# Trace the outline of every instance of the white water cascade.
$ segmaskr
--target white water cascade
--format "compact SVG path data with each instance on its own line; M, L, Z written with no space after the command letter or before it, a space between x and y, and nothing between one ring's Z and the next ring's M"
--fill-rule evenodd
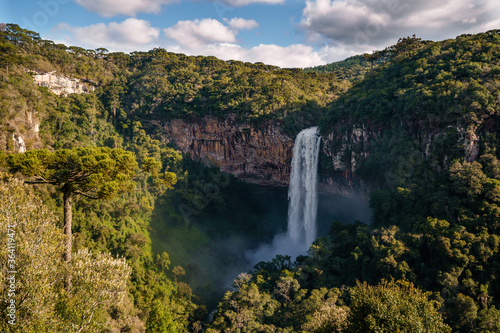
M294 259L299 255L304 255L316 237L316 219L318 202L317 189L317 174L320 142L321 138L318 133L316 126L302 131L297 135L293 151L290 180L288 195L289 202L287 231L274 237L272 244L267 244L263 245L256 250L247 252L246 257L251 266L250 267L261 261L269 261L277 255L288 255Z
M297 246L306 250L312 244L316 237L316 219L318 202L317 187L317 176L319 152L320 142L321 138L318 133L317 127L312 127L301 131L297 136L293 150L290 180L288 195L289 200L288 217L288 229L287 233L290 240Z

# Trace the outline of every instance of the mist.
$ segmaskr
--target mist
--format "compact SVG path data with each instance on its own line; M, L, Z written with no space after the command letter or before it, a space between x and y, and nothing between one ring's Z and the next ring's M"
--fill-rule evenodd
M350 224L358 221L368 224L371 222L373 214L368 201L359 193L353 192L349 197L327 192L319 192L318 197L317 228L317 237L322 237L327 236L333 223L338 221L344 224ZM245 258L248 263L248 270L250 270L257 264L262 261L270 261L277 255L289 255L293 262L297 256L306 254L311 244L309 244L305 247L290 240L286 231L275 235L272 241L260 244L257 248L249 250L245 252ZM286 226L287 216L282 216L283 222Z
M179 264L185 269L186 275L178 278L190 285L195 293L208 308L214 309L225 292L231 288L234 280L240 273L250 271L258 262L271 260L278 254L289 255L293 258L307 253L308 248L298 246L286 240L288 203L288 189L284 187L261 186L252 184L241 184L242 189L230 192L235 201L228 202L226 213L222 215L208 208L200 213L189 225L169 225L169 218L161 204L156 205L157 214L154 214L151 234L155 253L167 252L172 260L171 268ZM349 197L318 191L317 237L327 236L334 222L351 223L358 221L369 223L371 219L371 212L368 201L356 194Z

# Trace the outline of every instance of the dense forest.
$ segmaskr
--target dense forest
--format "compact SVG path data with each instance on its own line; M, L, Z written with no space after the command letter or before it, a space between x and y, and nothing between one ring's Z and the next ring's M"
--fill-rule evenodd
M15 223L17 279L16 302L16 329L25 332L203 332L500 332L500 227L500 171L498 130L500 126L500 33L495 31L438 42L409 37L384 50L320 68L302 70L175 54L162 49L128 54L69 47L41 39L37 33L9 24L0 26L0 207L1 258L8 257L7 241ZM198 268L183 264L187 253L170 258L168 251L182 242L193 244L208 243L208 255L221 259L221 270L239 259L213 244L221 241L220 232L231 234L231 228L244 230L250 239L269 238L280 228L271 229L253 207L254 199L240 195L249 192L248 185L186 156L164 142L150 120L181 118L193 123L207 115L222 119L233 114L237 120L258 126L260 122L275 122L291 137L306 126L319 125L324 136L362 126L372 135L354 175L372 184L373 224L332 222L328 236L317 239L307 254L296 259L281 255L238 276L229 292L214 302L218 294L195 279ZM57 95L33 82L33 75L48 72L79 79L89 88L86 94ZM206 225L187 224L181 207L201 207L208 218ZM1 295L8 300L8 261L2 260ZM220 190L207 198L202 193L207 184L217 183ZM14 331L5 319L0 322L1 331ZM8 318L9 306L4 301L0 308L4 318ZM171 244L161 244L159 234L170 235ZM235 210L248 217L236 220ZM323 172L333 172L325 162Z
M342 61L332 63L325 65L313 67L305 68L304 72L308 73L312 72L323 73L334 73L338 79L345 80L348 82L355 82L360 81L364 78L365 74L385 61L385 57L379 57L371 59L369 54L357 55L346 59Z

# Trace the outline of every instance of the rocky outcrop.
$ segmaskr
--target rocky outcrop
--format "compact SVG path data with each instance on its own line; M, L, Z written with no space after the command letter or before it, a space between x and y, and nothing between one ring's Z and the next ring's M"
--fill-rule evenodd
M462 137L464 142L463 145L465 153L464 159L469 162L473 161L478 158L479 154L479 144L480 138L477 133L477 129L476 126L469 126L468 130L458 130Z
M57 95L64 95L74 93L87 93L94 90L94 87L75 78L71 78L64 76L56 75L55 72L51 72L47 73L35 73L33 76L34 82L39 86L46 87L50 90Z
M374 133L366 129L366 126L356 126L347 130L335 129L323 138L322 154L331 160L331 171L340 172L345 172L354 173L361 160L368 156L368 149L369 141L373 138Z
M25 112L19 112L17 116L0 126L0 151L7 151L19 153L22 153L30 149L37 149L42 148L39 135L40 121L35 112L23 111Z
M265 123L257 128L251 125L237 123L234 118L230 117L223 121L210 117L206 117L200 121L191 123L178 119L163 123L153 122L162 127L164 139L174 145L183 152L204 161L208 165L218 166L221 170L230 173L243 180L263 185L269 185L288 186L294 144L293 139L285 135L278 126L271 123ZM333 161L334 170L320 170L320 183L318 187L320 191L352 197L361 195L367 197L369 188L359 179L353 175L357 164L361 158L366 157L366 146L371 134L363 128L355 128L349 136L335 132L322 139L322 146L321 159Z
M369 145L375 134L364 126L354 126L350 128L344 128L339 126L326 135L322 138L320 181L318 188L322 191L349 197L360 196L367 200L371 186L355 175L359 164L368 156L368 151Z
M18 153L22 153L26 152L26 145L22 136L16 133L13 133L12 136L13 145L14 151Z
M156 122L156 124L162 126L164 131L164 138L183 152L189 154L194 158L199 158L207 164L218 166L221 170L230 173L243 180L264 185L288 186L293 145L293 140L284 134L279 127L271 123L264 123L256 127L246 124L237 123L233 117L229 117L223 121L210 117L206 117L199 121L191 123L178 119L163 123Z
M184 153L189 154L194 158L200 159L208 165L218 166L221 170L230 173L243 180L262 185L288 186L293 152L294 140L282 132L279 127L271 123L265 123L257 127L247 124L238 124L232 116L223 121L210 117L205 117L201 121L193 122L188 122L178 119L166 122L153 121L153 123L162 127L164 140L175 146ZM319 158L333 165L333 169L320 169L320 182L317 188L321 191L350 197L357 196L368 197L369 187L360 179L355 176L356 167L361 160L367 156L367 146L372 134L361 126L353 129L348 136L339 130L331 133L322 139L322 150Z

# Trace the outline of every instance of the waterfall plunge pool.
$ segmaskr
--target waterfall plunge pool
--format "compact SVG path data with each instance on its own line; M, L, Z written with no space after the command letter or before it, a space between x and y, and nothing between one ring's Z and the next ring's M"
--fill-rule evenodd
M245 251L245 257L251 267L261 261L270 261L277 255L288 255L294 260L297 256L305 254L318 235L325 235L330 227L325 227L321 222L321 231L317 220L319 208L318 177L318 165L321 137L318 132L318 127L313 127L302 130L297 136L294 144L288 193L287 232L276 234L271 242L265 243L256 249ZM329 198L323 194L321 205L321 220L339 221L344 220L357 220L370 219L370 215L360 198L353 198L349 200L337 198ZM333 219L330 215L336 216Z

